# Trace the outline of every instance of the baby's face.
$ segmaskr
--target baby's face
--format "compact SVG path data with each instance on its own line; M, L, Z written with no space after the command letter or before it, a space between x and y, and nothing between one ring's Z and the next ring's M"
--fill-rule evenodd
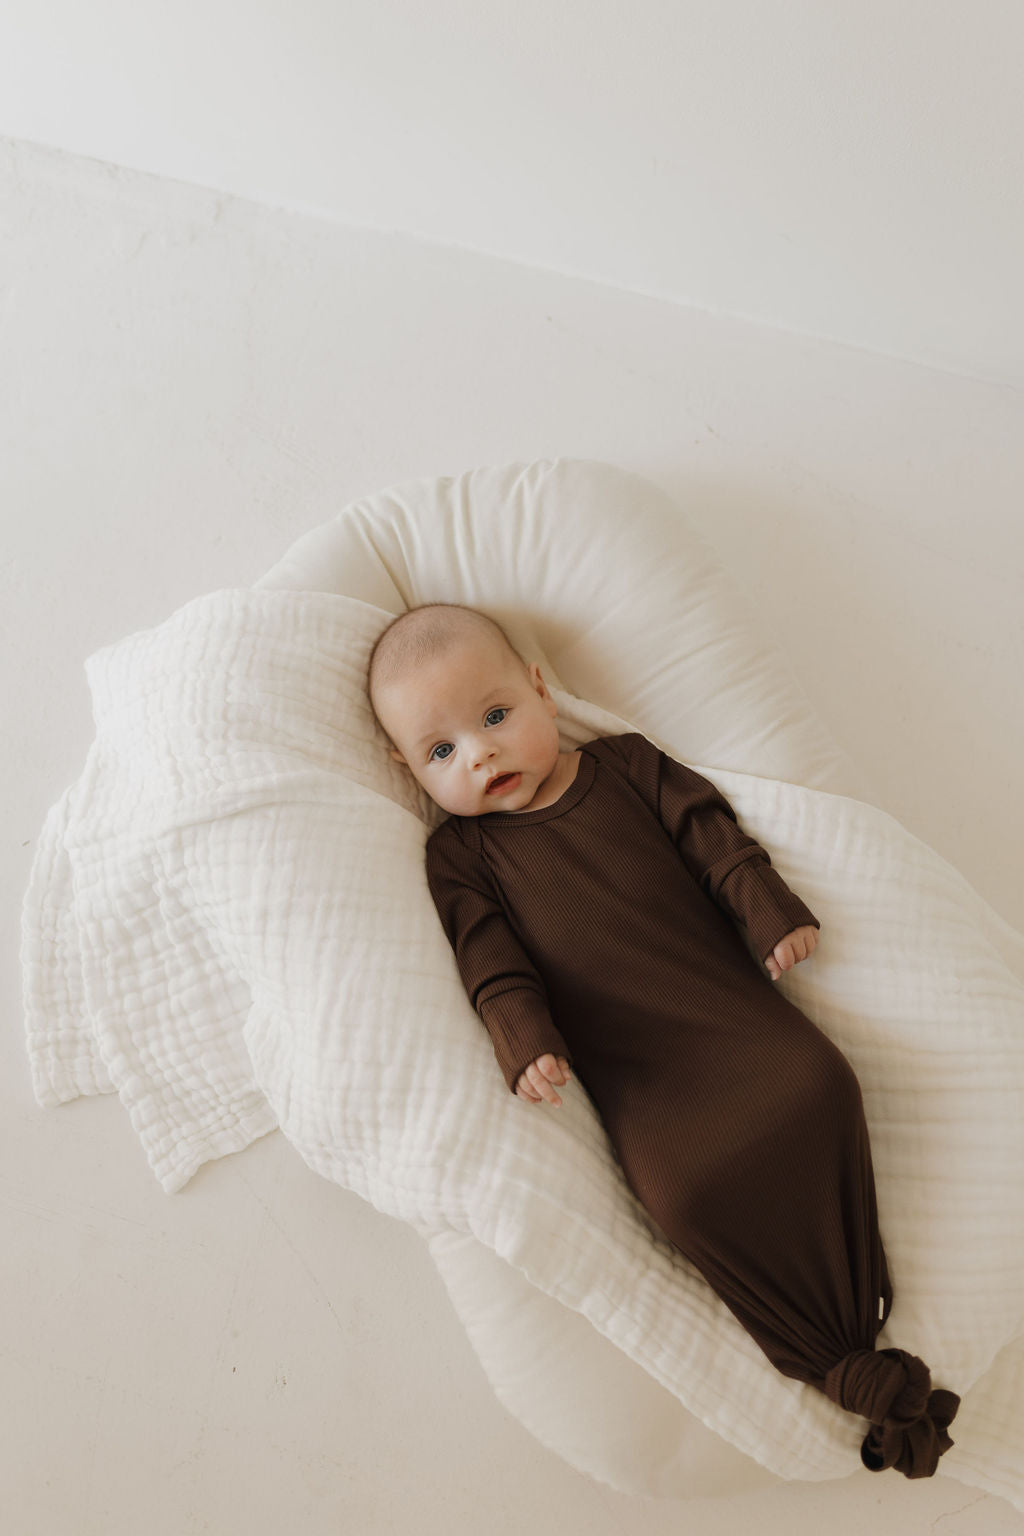
M406 764L434 802L451 814L469 817L495 812L525 811L558 773L560 754L555 705L534 662L526 673L515 657L506 656L500 647L488 648L477 644L454 647L399 682L392 683L378 701L378 715L393 744L392 757ZM504 793L487 792L488 783L504 773L520 776Z

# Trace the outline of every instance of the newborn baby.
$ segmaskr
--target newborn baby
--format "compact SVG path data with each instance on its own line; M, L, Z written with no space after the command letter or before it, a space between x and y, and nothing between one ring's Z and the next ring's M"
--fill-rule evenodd
M427 883L470 1001L489 1032L507 1087L523 1099L557 1105L573 1069L600 1116L629 1186L660 1232L703 1275L777 1368L872 1421L860 1458L872 1471L893 1465L910 1477L929 1476L952 1441L946 1431L960 1401L952 1392L931 1392L927 1366L906 1351L873 1349L893 1303L878 1222L870 1147L858 1079L836 1045L771 983L815 951L819 921L773 869L768 852L740 829L732 807L711 782L633 732L596 739L571 752L561 751L554 704L536 663L525 663L495 620L458 604L427 604L399 616L378 638L368 665L368 695L393 753L448 816L425 843Z

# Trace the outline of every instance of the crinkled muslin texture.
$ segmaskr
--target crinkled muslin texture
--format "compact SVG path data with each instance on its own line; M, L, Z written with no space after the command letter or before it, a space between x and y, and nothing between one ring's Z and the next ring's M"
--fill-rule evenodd
M590 1101L573 1083L558 1114L541 1112L508 1094L483 1025L470 1006L425 884L423 844L443 815L388 753L363 691L369 649L390 615L372 604L332 593L244 588L213 592L87 659L96 731L82 774L51 809L40 836L23 908L22 958L28 1047L37 1101L51 1106L83 1094L117 1092L162 1188L179 1191L204 1161L238 1150L277 1125L311 1168L429 1235L470 1234L541 1290L584 1318L708 1426L782 1478L841 1477L856 1468L866 1423L817 1391L778 1374L696 1270L653 1230L624 1180ZM776 984L843 1050L861 1083L895 1303L879 1342L929 1362L933 1386L963 1396L949 1460L990 1452L987 1485L1020 1500L1024 1263L1024 942L945 860L878 808L844 795L692 761L683 739L650 738L713 781L823 925L820 949ZM640 725L554 686L563 748Z

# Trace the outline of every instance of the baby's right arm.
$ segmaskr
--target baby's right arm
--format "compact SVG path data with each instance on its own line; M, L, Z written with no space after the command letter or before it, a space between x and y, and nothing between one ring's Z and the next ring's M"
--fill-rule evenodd
M561 1107L561 1100L555 1091L554 1084L561 1086L572 1076L566 1057L546 1053L538 1058L525 1069L518 1078L515 1091L517 1095L533 1102L540 1102L543 1097L556 1106Z
M508 919L484 860L466 847L456 828L444 822L425 845L427 882L443 929L453 950L467 997L489 1032L508 1091L536 1102L542 1096L553 1103L557 1098L550 1081L564 1082L558 1062L571 1063L572 1051L552 1018L545 982ZM537 1063L547 1060L551 1070L541 1071Z

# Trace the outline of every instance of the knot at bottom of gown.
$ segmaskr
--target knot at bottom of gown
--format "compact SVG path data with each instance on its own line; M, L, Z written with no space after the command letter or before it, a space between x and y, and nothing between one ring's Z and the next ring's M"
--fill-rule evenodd
M829 1370L822 1386L827 1396L841 1406L870 1420L872 1426L861 1447L861 1462L873 1472L893 1467L911 1479L934 1475L940 1457L955 1443L946 1432L960 1405L960 1396L942 1389L931 1390L930 1370L920 1358L897 1348L853 1351Z

